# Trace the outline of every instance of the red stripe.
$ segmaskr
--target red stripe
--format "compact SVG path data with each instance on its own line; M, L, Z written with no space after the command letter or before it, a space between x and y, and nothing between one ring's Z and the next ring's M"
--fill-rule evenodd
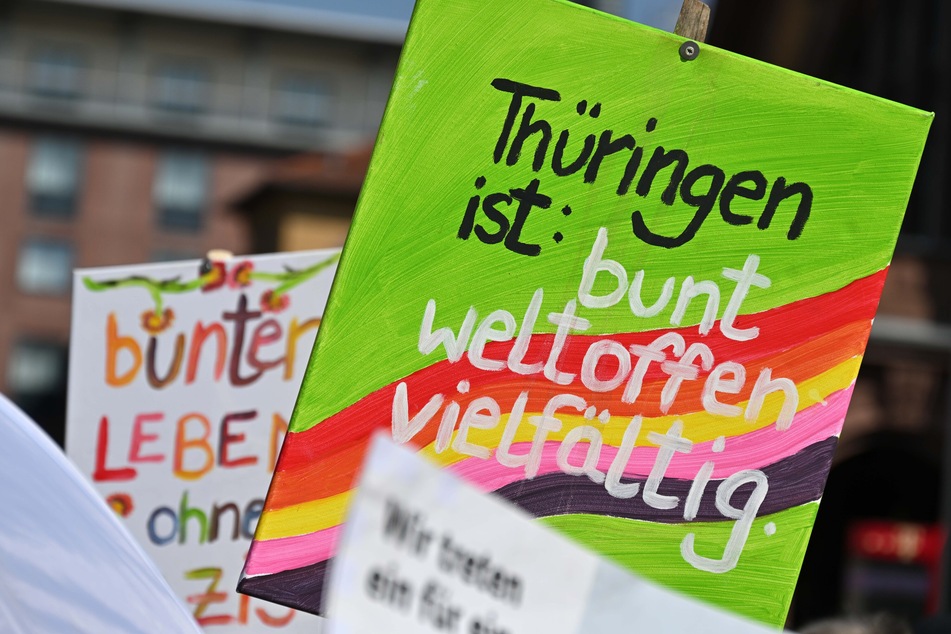
M801 382L863 351L885 277L884 270L834 292L742 318L736 327L760 326L760 335L754 340L742 343L727 339L717 329L704 338L698 335L695 327L677 329L688 344L700 340L712 349L717 363L731 359L747 366L747 389L732 400L745 401L760 367L772 367L775 375ZM389 428L396 383L382 388L308 430L286 435L266 508L278 508L343 492L350 488L368 438L376 429ZM578 379L570 386L558 386L545 379L514 374L507 370L488 372L474 369L465 357L454 365L444 360L406 377L411 414L417 412L433 394L456 395L456 384L465 378L471 384L470 395L493 396L503 406L513 402L521 390L530 389L529 411L540 411L551 395L568 392L591 396ZM633 405L619 403L624 387L598 397L598 403L618 415L658 415L659 394L668 376L652 363L640 399ZM586 351L593 341L609 338L625 345L648 344L668 329L647 332L570 337L558 368L577 374ZM701 381L686 381L670 414L700 410ZM552 335L534 335L526 363L543 358L551 346ZM410 443L420 448L434 441L438 424L429 424ZM512 342L500 342L486 347L486 357L505 359Z
M761 313L745 317L738 327L760 326L759 337L751 342L737 342L726 338L717 329L706 337L697 336L696 327L609 335L575 336L566 346L560 366L566 372L577 372L585 351L593 341L609 337L625 345L649 343L664 332L679 332L687 343L702 341L711 348L716 358L721 360L771 356L850 323L873 318L886 274L883 270L832 293L796 302ZM358 421L377 418L389 420L395 383L380 389L305 431L288 434L288 439L308 437L304 444L316 447L328 447L355 442L367 434L362 425L332 424L335 420ZM442 361L417 371L404 379L409 389L411 411L417 411L432 394L453 390L459 380L470 380L472 391L513 378L524 385L533 379L504 370L497 372L483 372L475 369L464 358L455 364ZM294 442L292 448L286 441L278 469L301 462L293 456L299 451L306 453L300 457L306 462L318 455ZM541 351L550 348L552 335L532 335L534 353L526 356L525 363L542 358ZM486 357L504 358L512 342L501 342L486 347ZM653 372L647 375L646 380L656 380L666 376L652 365ZM535 383L544 384L547 380L534 377Z

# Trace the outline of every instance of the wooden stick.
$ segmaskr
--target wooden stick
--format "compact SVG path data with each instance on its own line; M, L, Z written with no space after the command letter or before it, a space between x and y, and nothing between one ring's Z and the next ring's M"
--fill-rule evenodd
M709 24L710 14L710 7L699 0L684 0L674 31L675 35L676 34L698 42L704 42L706 37Z

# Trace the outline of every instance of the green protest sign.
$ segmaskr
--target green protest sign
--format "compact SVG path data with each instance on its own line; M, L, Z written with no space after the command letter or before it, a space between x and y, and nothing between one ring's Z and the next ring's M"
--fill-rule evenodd
M782 624L786 614L932 115L708 47L686 62L678 52L684 39L557 0L419 0L358 209L240 587L244 592L319 612L321 588L357 470L372 431L381 428L482 488L511 501L590 548L655 581L767 623Z

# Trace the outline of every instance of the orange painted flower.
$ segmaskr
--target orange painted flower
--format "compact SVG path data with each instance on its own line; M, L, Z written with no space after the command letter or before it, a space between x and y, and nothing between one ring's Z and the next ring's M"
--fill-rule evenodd
M147 311L141 314L142 328L152 335L157 335L169 328L172 324L175 318L174 311L170 308L166 308L160 315L151 310Z
M225 263L220 261L211 261L207 260L203 262L200 273L203 280L202 291L206 292L221 288L227 282L227 273Z
M229 287L234 288L247 287L252 283L251 274L253 270L253 263L250 261L243 261L235 266L229 271L228 280Z
M134 505L131 496L125 493L114 493L106 498L106 502L115 513L121 517L128 517L134 509Z
M286 294L275 294L273 290L268 290L262 294L260 302L261 309L265 312L279 312L287 308L290 303L290 297Z

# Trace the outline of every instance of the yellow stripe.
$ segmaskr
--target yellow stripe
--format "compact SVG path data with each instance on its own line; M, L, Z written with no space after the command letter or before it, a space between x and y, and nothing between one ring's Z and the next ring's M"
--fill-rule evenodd
M256 540L265 540L289 537L315 532L341 524L344 520L352 490L334 496L266 512L260 517ZM782 395L777 393L767 396L757 422L749 423L742 416L734 417L713 416L705 412L644 419L638 444L646 444L646 433L650 431L666 432L675 419L684 421L684 435L696 443L711 441L720 436L736 436L772 425L778 417L783 401ZM851 385L858 373L862 357L856 356L798 385L800 411L822 401L828 396ZM481 446L497 447L507 420L505 415L501 423L491 430L470 430L467 440ZM629 419L613 418L602 431L604 443L619 447ZM470 457L448 449L438 456L432 443L420 452L443 467ZM592 424L581 416L558 415L563 422L561 431L549 435L550 440L561 440L575 425ZM517 431L515 442L531 442L535 427L524 422Z
M742 415L735 417L713 415L703 411L676 416L665 416L643 419L641 432L637 441L638 446L647 446L646 434L652 430L664 434L675 420L680 419L684 424L683 436L689 438L696 443L709 442L720 436L730 437L749 433L774 424L778 417L785 397L777 392L766 397L758 419L752 423L747 422ZM797 385L799 395L798 412L822 401L828 396L851 385L857 375L862 358L857 356ZM467 441L479 446L493 448L498 447L508 419L507 413L498 425L491 429L470 429L467 435ZM614 416L601 430L604 444L620 446L624 432L630 422L630 418ZM444 468L472 456L457 453L450 447L439 455L433 442L421 450L421 454ZM578 415L570 415L559 412L558 417L563 423L561 430L548 434L548 439L554 441L562 440L572 428L582 425L599 425L598 421L591 422ZM536 428L527 421L530 416L539 414L526 412L516 432L514 442L531 442ZM740 405L745 412L748 401Z
M333 496L280 509L267 511L261 515L255 536L256 540L266 540L297 536L318 531L341 524L344 520L353 489Z

